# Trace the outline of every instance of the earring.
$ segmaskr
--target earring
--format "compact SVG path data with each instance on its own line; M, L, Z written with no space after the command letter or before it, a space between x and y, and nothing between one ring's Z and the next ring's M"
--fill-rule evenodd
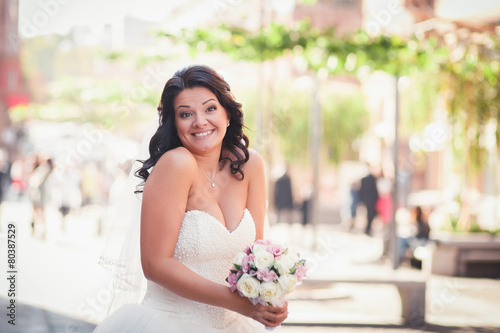
M230 125L230 122L228 122L227 127L231 126Z

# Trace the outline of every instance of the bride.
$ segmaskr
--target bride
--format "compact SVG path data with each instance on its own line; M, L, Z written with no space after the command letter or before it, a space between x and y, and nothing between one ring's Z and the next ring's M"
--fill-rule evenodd
M121 307L99 325L94 332L257 332L267 327L278 327L287 317L287 303L282 307L255 305L231 290L225 281L235 255L256 240L263 239L266 201L263 159L257 152L247 148L248 140L243 131L243 116L240 104L234 100L228 84L211 68L204 66L191 66L178 71L165 85L159 107L159 127L149 143L149 156L136 173L143 180L140 225L140 259L147 282L147 290L141 304L131 304Z

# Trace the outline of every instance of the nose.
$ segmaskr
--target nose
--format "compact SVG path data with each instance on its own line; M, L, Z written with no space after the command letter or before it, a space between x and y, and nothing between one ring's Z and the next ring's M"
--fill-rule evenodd
M206 126L207 122L206 118L204 114L204 113L198 115L197 114L193 125L198 128L202 128L202 127Z

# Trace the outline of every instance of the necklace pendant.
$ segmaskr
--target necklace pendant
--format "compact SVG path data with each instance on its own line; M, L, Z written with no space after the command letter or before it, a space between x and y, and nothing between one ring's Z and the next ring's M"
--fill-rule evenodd
M205 176L210 183L212 188L215 188L215 182L214 184L215 179L217 176L219 172L218 170L214 178L214 180L210 179L206 173L200 168L200 170Z

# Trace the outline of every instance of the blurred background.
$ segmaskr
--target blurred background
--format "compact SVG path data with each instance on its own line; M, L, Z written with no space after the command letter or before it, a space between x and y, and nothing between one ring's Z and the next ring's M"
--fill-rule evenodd
M163 86L176 70L191 64L207 64L219 72L230 85L236 100L242 103L250 146L263 154L267 168L269 215L274 237L301 248L314 265L310 275L334 282L338 275L360 278L384 271L388 277L382 285L368 283L361 285L340 284L298 294L291 303L300 315L291 315L284 331L308 329L421 331L499 331L500 321L492 311L500 309L500 172L499 165L500 139L498 124L500 112L500 2L496 0L276 0L134 1L0 0L0 235L6 275L8 270L7 232L16 229L16 276L17 328L0 321L1 332L89 332L105 315L112 288L109 273L97 265L110 228L114 202L118 202L143 136L156 111ZM400 271L409 273L412 281L426 281L425 325L416 327L400 320L402 302L392 282ZM9 305L9 281L1 278L0 289L2 304ZM388 308L379 308L380 299L392 299ZM442 298L450 291L456 298Z

